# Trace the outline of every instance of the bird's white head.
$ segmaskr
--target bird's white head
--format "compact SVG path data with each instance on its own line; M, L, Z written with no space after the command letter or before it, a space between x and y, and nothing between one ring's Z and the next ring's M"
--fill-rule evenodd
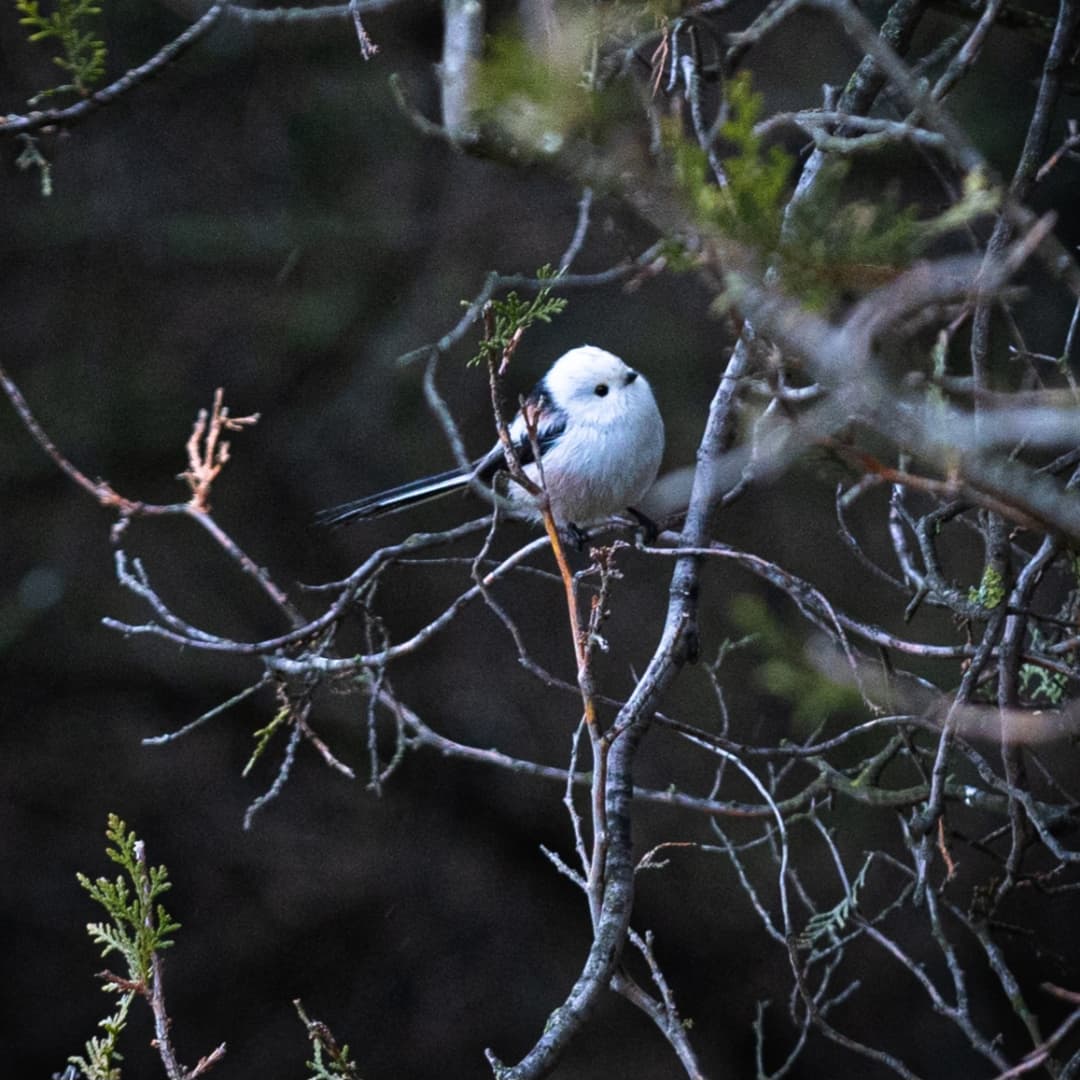
M592 345L584 345L568 351L553 364L544 381L545 388L555 406L567 411L579 423L603 425L617 423L647 405L650 412L655 409L651 388L645 378L612 353Z

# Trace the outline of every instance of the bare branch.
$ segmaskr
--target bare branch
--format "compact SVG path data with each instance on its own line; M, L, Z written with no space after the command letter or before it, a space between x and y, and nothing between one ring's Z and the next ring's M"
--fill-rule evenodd
M152 76L158 73L212 29L230 6L231 0L215 0L195 22L143 64L130 70L109 85L88 95L71 106L32 112L26 115L0 116L0 136L35 131L45 127L59 126L68 127L84 119L103 106L109 105Z

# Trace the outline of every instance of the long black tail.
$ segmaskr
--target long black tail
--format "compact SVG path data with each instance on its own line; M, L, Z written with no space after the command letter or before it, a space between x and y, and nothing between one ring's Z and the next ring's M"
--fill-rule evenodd
M370 519L394 513L426 501L442 497L467 486L471 472L459 469L454 469L437 475L410 482L395 488L320 511L315 518L315 524L321 527L336 527L356 519Z

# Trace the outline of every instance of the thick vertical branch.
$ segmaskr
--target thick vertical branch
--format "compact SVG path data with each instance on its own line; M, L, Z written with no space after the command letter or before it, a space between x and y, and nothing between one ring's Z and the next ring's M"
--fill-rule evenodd
M532 49L543 51L549 50L556 31L557 19L554 0L519 0L517 7L523 41Z
M470 142L475 136L476 132L470 118L475 66L482 53L485 10L482 0L444 0L444 37L442 58L439 70L442 92L442 124L447 133L454 142Z
M635 757L659 700L687 660L696 659L699 558L689 554L677 560L669 592L668 607L661 638L648 667L605 737L608 741L605 811L608 831L601 904L590 951L582 971L562 1006L552 1013L538 1042L516 1067L506 1068L488 1051L488 1057L499 1080L521 1080L545 1076L556 1066L567 1046L586 1023L600 995L615 974L627 938L634 898L634 866L632 826L633 770ZM735 351L714 397L698 453L692 493L680 546L698 549L707 541L711 517L721 495L720 464L731 437L735 387L746 362L746 350Z

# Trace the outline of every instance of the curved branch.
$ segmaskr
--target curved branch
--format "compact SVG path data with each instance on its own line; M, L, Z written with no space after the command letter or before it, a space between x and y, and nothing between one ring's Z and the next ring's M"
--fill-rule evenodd
M111 104L132 89L160 71L194 44L216 25L230 5L230 0L217 0L191 26L142 64L130 70L109 85L66 108L36 111L29 114L0 117L0 135L11 135L38 130L47 126L70 126L84 119L102 107Z
M523 1080L548 1075L588 1019L616 971L627 937L634 896L634 868L631 805L634 797L633 770L636 752L648 728L659 699L687 661L696 659L699 558L689 554L677 560L670 587L668 606L661 637L648 666L604 739L609 747L605 787L606 847L601 901L590 950L580 974L563 1004L552 1013L538 1042L516 1066L508 1069L488 1050L488 1058L499 1080ZM732 432L736 384L746 368L747 350L735 351L712 402L697 457L692 493L682 538L687 547L701 546L707 539L711 517L722 491L715 477Z

